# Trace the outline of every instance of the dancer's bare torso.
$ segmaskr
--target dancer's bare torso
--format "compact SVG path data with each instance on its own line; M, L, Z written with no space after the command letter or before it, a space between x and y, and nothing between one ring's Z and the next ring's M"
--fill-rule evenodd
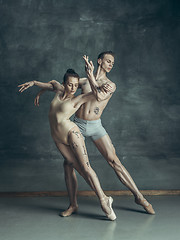
M62 92L58 92L55 96L50 105L49 116L49 121L51 130L51 134L53 139L55 142L63 143L67 145L68 145L68 134L70 129L76 126L69 118L77 111L77 109L73 104L71 99L63 100L61 100L62 94Z
M76 116L77 117L82 119L91 121L92 120L98 120L101 116L103 111L111 97L111 95L106 99L101 101L97 101L94 97L94 99L83 104L78 110L75 114ZM91 88L90 84L87 78L81 78L79 82L79 86L81 89L81 93L87 93L92 91ZM107 78L105 79L98 79L97 82L99 86L101 86L106 83L109 83L110 85L114 84Z

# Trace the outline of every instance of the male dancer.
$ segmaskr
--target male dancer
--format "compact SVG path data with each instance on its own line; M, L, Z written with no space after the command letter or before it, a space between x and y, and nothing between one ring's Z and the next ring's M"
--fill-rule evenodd
M83 56L86 66L86 71L88 78L81 78L79 82L79 86L84 94L93 91L97 98L84 104L83 104L75 114L74 122L76 123L84 137L90 137L98 149L104 157L115 172L120 181L132 192L135 198L136 203L143 206L147 213L151 214L155 214L151 204L145 199L138 189L136 185L128 172L122 164L116 154L115 149L108 134L101 124L100 118L107 104L116 88L115 84L107 78L107 73L109 73L113 67L114 61L114 55L112 51L107 51L99 54L98 59L98 67L97 71L94 77L93 72L94 68L93 63L88 61L88 56ZM64 161L65 178L69 196L70 200L70 204L69 208L65 211L60 214L63 216L70 216L73 212L77 211L78 206L77 203L77 180L75 172L72 166L67 163L66 158ZM39 105L39 99L40 95L45 91L41 90L38 94L35 99L35 105ZM52 80L55 83L61 88L63 87L58 81Z

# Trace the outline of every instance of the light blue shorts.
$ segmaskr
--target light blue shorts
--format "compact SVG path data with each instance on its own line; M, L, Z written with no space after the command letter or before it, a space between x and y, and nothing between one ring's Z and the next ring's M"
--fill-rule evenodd
M101 119L91 121L85 120L78 118L75 115L74 120L74 122L79 128L81 132L84 137L91 137L93 141L94 141L106 135L107 133L105 129L104 128L101 123Z

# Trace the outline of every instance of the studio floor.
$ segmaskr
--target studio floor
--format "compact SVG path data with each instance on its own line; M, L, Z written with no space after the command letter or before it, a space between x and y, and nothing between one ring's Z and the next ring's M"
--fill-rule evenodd
M132 196L114 196L113 208L117 216L117 220L113 222L106 219L99 205L99 203L96 197L85 197L82 196L78 197L79 209L78 213L66 218L60 217L59 212L67 208L68 202L68 197L26 197L0 198L0 240L71 240L69 239L78 240L114 240L118 239L125 240L180 240L180 196L148 196L147 199L152 203L157 215L148 215L141 206L135 204Z

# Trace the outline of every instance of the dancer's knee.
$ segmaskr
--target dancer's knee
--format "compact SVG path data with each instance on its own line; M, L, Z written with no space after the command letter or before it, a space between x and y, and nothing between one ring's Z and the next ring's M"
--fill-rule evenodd
M116 154L115 156L114 152L110 151L106 153L106 159L109 164L109 165L113 167L114 163L115 165Z
M115 170L117 169L121 171L123 171L123 166L120 161L117 157L116 154L112 154L112 155L107 156L107 160L109 165Z
M105 157L109 164L113 162L115 158L116 159L117 158L116 154L115 149L112 144L112 147L108 149L107 148L105 154L104 152L105 156Z
M74 167L72 162L67 160L68 159L65 159L63 164L64 170L70 170L71 169L72 171L73 167Z
M81 166L81 169L83 173L87 176L91 175L92 171L92 169L88 161L86 163Z

